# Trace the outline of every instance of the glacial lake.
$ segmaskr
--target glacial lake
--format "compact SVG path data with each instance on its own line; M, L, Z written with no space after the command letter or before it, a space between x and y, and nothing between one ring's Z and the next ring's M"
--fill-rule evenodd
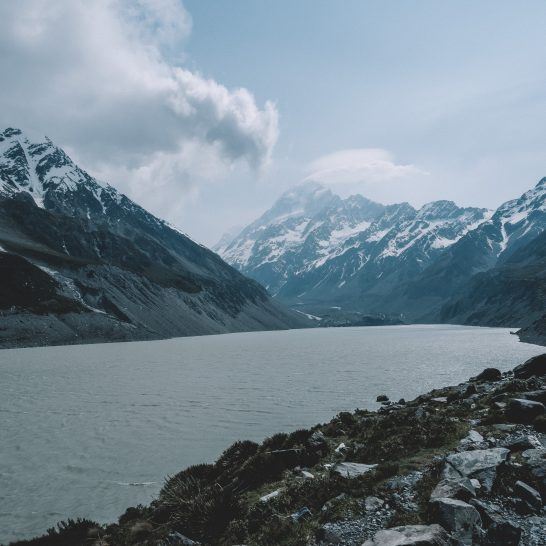
M158 492L165 477L191 464L213 460L235 440L242 439L260 440L278 431L287 431L327 421L340 411L376 407L376 394L385 393L393 399L411 398L432 388L459 383L489 366L506 370L545 350L541 347L521 343L507 329L427 325L278 331L184 338L159 341L6 350L0 351L0 544L40 534L63 518L87 517L102 522L113 521L129 506L150 501Z

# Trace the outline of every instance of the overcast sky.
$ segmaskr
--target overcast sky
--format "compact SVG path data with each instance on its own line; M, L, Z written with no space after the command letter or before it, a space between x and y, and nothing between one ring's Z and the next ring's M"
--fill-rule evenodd
M66 149L81 166L204 243L213 244L227 228L248 223L265 210L282 191L306 178L321 181L343 195L358 192L384 203L407 201L417 206L434 199L452 199L461 204L494 207L533 186L546 172L546 1L515 2L511 0L402 0L329 0L0 0L0 123L47 135Z

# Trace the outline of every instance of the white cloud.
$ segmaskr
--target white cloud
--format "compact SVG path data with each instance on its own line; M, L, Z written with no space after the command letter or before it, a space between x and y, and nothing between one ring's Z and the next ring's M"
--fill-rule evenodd
M189 158L192 153L198 159L201 146L215 165L223 164L227 168L240 160L257 169L268 163L278 135L278 114L273 102L260 107L247 89L231 90L217 82L179 66L184 57L183 47L191 30L191 19L179 0L18 0L0 2L0 71L2 78L0 89L0 123L47 134L62 145L69 146L86 167L104 171L124 173L131 183L155 184L151 176L162 176L166 173L157 167L159 160L167 161L170 180L180 179L183 188L197 162Z
M378 148L364 148L362 149L351 149L338 151L321 157L312 162L307 169L308 175L306 179L328 184L381 183L398 180L419 175L429 174L411 164L397 164L389 151Z

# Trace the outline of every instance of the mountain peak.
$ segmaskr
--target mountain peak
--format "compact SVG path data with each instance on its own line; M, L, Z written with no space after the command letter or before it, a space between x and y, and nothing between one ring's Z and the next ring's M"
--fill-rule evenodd
M0 193L7 195L23 192L28 193L39 207L43 208L47 193L61 189L75 189L79 183L84 183L84 173L77 167L63 150L59 148L47 137L39 141L32 141L19 129L7 128L0 135L0 166L1 172Z
M304 216L312 216L340 198L335 195L327 188L317 183L309 181L298 184L285 191L274 204L257 222L261 225L279 222L291 217Z
M4 131L0 133L0 141L9 138L22 135L22 131L20 129L16 128L9 127L4 130Z

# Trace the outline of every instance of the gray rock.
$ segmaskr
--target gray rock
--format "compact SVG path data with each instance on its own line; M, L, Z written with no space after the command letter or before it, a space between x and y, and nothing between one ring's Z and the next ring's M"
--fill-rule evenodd
M531 358L522 364L516 367L513 371L516 378L522 379L526 379L535 376L546 376L546 353Z
M421 406L417 408L417 409L415 412L415 418L419 420L423 418L427 415L427 411Z
M524 482L518 480L515 484L515 492L519 497L530 505L533 509L540 510L542 507L542 501L541 494L535 489Z
M518 435L512 435L500 441L500 446L508 448L511 452L515 452L524 451L529 449L533 449L541 446L541 444L537 437L533 435L522 434Z
M309 446L314 449L322 449L327 447L327 441L323 433L317 430L312 434L308 440Z
M431 507L433 515L436 521L455 536L460 541L464 544L472 545L475 530L481 525L481 517L475 507L461 500L449 498L440 498L431 501Z
M503 377L499 369L493 368L486 368L477 376L472 380L480 382L500 381Z
M364 502L365 504L365 509L367 512L371 512L376 511L381 508L384 504L383 500L377 497L373 496L369 496L368 498L367 496Z
M513 424L499 423L501 424L497 424L493 425L495 429L496 429L502 432L510 432L517 428L517 425Z
M541 389L539 390L526 392L519 395L523 398L534 401L539 402L540 402L546 405L546 389Z
M434 489L431 494L430 501L442 498L451 498L466 501L475 496L475 488L469 479L465 477L456 480L448 479L441 480Z
M377 467L377 464L368 465L366 464L351 462L342 462L337 464L331 469L335 472L342 476L342 477L351 479L365 474L373 470Z
M387 395L383 394L379 395L378 395L376 399L377 402L384 402L389 401L389 397Z
M449 542L449 538L447 532L440 525L435 524L431 525L411 525L382 530L376 533L373 539L366 541L362 546L448 546Z
M170 546L199 546L201 543L193 540L185 536L180 533L175 531L168 535L166 544Z
M494 522L488 527L483 544L486 546L519 546L522 531L520 527L519 527L509 520L503 519Z
M465 450L480 447L485 447L480 445L484 442L484 437L480 433L475 430L470 430L468 435L460 441L459 445L461 449ZM487 445L484 446L487 447Z
M267 502L273 499L279 495L280 494L280 490L276 490L263 496L258 499L262 502Z
M312 517L312 513L308 507L303 507L291 515L292 520L296 522L307 519L310 517Z
M486 491L491 491L496 475L497 467L507 459L509 454L509 450L505 448L493 448L487 449L462 452L449 455L446 459L446 464L444 468L443 475L444 479L456 480L462 477L473 478L478 479Z
M542 415L546 412L546 408L542 403L524 399L516 399L518 398L510 400L509 405L506 411L506 415L509 420L517 423L530 424L537 416Z
M521 528L514 523L502 516L500 507L491 503L488 504L473 498L470 502L478 511L481 517L483 526L487 529L482 541L483 546L518 546L522 532Z

